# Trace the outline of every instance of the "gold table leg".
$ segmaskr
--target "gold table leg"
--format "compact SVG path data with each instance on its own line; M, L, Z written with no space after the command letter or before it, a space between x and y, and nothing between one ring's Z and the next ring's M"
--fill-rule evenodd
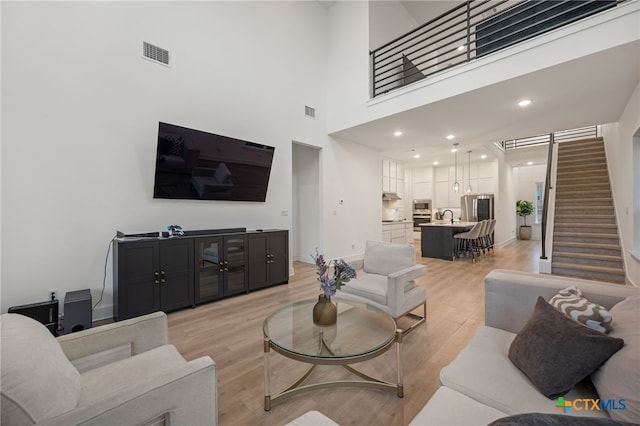
M263 342L264 358L264 411L270 411L271 407L270 382L270 361L269 357L270 347L270 338L265 337Z

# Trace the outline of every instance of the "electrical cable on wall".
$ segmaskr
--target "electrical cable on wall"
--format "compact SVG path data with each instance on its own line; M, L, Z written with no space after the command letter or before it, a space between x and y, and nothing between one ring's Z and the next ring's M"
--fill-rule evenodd
M99 305L102 300L104 293L106 285L106 280L107 268L108 260L111 249L112 244L115 239L117 238L117 233L110 241L108 245L108 248L107 253L105 258L104 267L103 279L102 288L99 299L98 300L94 306L92 308L92 312Z

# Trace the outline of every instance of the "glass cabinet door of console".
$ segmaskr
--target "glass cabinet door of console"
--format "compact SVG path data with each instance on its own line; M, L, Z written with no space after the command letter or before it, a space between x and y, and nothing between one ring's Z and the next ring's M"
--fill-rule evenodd
M223 277L222 238L205 238L199 240L196 246L198 281L196 297L198 302L213 300L223 296L223 292L222 281Z
M244 235L235 237L225 237L225 277L226 283L224 290L224 295L236 294L244 292L247 290L246 284L247 282L246 278L245 261L246 256L245 253L246 238Z

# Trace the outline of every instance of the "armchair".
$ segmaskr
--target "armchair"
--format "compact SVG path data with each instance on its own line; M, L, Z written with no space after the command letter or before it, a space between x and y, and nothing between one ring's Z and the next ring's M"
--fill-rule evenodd
M1 409L2 423L9 425L19 424L74 425L80 424L103 425L126 424L151 425L216 425L217 421L216 365L210 357L203 357L187 362L172 345L167 345L167 318L163 312L147 315L54 338L44 325L30 318L16 314L5 314L0 317L1 335Z
M426 320L426 304L427 292L424 286L416 285L415 280L425 275L427 271L426 265L415 265L415 250L413 246L408 244L397 244L378 241L367 241L363 260L359 262L352 262L352 267L363 270L358 272L358 277L351 280L336 293L336 298L363 302L376 307L388 313L395 319L405 316L410 317L415 320L410 327L403 330L404 335ZM422 315L415 314L411 311L422 305L423 309Z

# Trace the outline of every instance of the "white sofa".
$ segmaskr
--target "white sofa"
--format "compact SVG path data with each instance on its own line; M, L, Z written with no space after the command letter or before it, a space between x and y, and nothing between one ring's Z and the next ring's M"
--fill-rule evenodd
M167 345L167 318L163 312L155 313L54 338L46 327L33 319L17 314L5 314L0 317L1 339L1 413L2 425L134 425L216 425L217 421L216 365L210 357L203 357L187 362L172 345Z
M547 275L503 270L494 270L485 277L485 325L480 327L467 345L450 364L441 370L440 376L441 386L410 424L415 426L486 425L498 419L517 414L530 413L562 414L555 401L544 396L518 368L508 358L509 348L516 335L527 322L533 311L537 298L541 296L547 301L561 289L574 285L582 290L584 297L609 309L629 296L640 296L640 288ZM640 336L640 325L632 324L631 338L625 337L625 346L611 357L595 374L606 375L627 399L626 410L618 411L572 409L565 415L610 418L620 421L640 423L640 348L638 340ZM572 389L564 398L569 401L582 398L597 399L598 395L588 379ZM640 314L626 315L632 320L628 323L638 322ZM610 334L615 335L616 327L620 327L613 315L614 327ZM623 359L625 368L616 368ZM630 390L621 382L632 383ZM630 311L635 311L635 304Z

